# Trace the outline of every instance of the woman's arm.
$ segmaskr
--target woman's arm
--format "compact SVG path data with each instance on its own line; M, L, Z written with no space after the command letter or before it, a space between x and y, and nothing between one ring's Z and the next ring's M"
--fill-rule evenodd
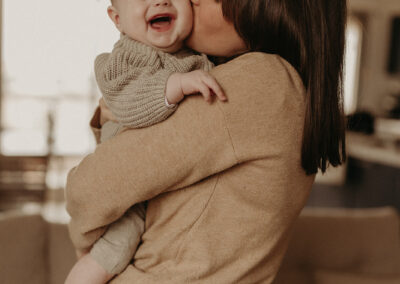
M70 229L70 235L76 247L82 249L89 247L99 238L104 231L105 226L122 216L126 210L134 204L150 199L162 193L182 188L235 165L237 161L229 134L225 122L225 118L219 107L219 102L210 105L199 97L194 97L183 102L175 114L165 121L147 128L128 130L98 146L95 152L87 157L75 168L70 171L67 182L66 192L67 210L71 216Z

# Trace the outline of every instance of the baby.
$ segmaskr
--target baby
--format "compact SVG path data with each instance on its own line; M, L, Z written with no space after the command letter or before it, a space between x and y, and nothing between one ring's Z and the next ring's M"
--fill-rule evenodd
M192 30L192 8L189 0L112 0L112 4L108 9L108 14L121 34L120 40L115 44L112 52L99 55L95 61L96 80L103 95L103 99L117 121L108 121L102 127L100 142L104 141L119 133L124 127L131 128L147 127L163 121L175 111L179 102L187 95L201 93L208 102L214 94L222 101L226 101L226 97L215 79L207 73L213 66L206 56L197 54L183 47L183 42ZM84 256L75 264L67 278L66 283L105 283L125 269L135 253L144 230L145 204L135 204L119 219L109 226L105 234L94 244L89 253Z

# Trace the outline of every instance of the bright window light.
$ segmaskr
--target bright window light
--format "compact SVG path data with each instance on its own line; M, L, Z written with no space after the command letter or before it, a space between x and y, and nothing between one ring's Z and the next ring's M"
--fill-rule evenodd
M69 0L65 1L43 0L3 0L2 31L2 75L1 144L1 153L8 155L44 155L50 153L57 155L83 155L95 147L88 125L89 119L100 96L94 80L93 63L97 54L111 50L114 43L118 38L119 34L108 17L106 11L109 1L95 0ZM49 141L53 141L50 146Z
M362 23L358 19L354 17L350 17L347 24L346 39L345 59L344 72L344 110L347 115L354 113L356 111L357 105L358 92L359 80L360 62L362 41Z

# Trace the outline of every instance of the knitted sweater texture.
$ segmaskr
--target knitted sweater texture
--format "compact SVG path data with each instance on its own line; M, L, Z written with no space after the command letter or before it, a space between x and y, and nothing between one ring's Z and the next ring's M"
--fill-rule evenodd
M171 74L177 72L184 73L199 69L209 71L212 67L212 63L208 60L206 55L198 55L187 49L181 50L173 54L166 53L139 42L131 39L125 35L121 35L120 40L115 44L111 53L104 53L99 55L95 61L95 74L98 85L101 91L105 102L120 124L129 128L139 128L149 126L164 120L176 110L176 106L171 108L166 106L165 101L165 87L168 79Z

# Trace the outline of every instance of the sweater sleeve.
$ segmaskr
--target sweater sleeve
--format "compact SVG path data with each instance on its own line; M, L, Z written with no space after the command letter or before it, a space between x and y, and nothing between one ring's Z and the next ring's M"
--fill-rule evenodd
M76 247L80 249L88 248L104 233L106 226L121 217L125 211L133 205L152 198L165 192L176 190L195 183L207 177L220 172L237 164L237 160L223 114L218 101L211 105L205 102L199 96L183 101L176 114L163 122L150 127L125 130L117 136L99 145L93 153L84 158L78 166L71 170L67 178L66 193L67 210L71 217L69 226L71 239Z
M142 54L115 48L111 54L101 54L96 58L95 65L96 80L101 91L105 102L118 121L124 126L130 128L135 128L146 127L155 124L164 120L176 110L176 106L172 107L168 107L165 103L165 89L168 78L174 71L162 68L160 60L156 56L152 56L154 62L143 64L142 60L144 56Z

